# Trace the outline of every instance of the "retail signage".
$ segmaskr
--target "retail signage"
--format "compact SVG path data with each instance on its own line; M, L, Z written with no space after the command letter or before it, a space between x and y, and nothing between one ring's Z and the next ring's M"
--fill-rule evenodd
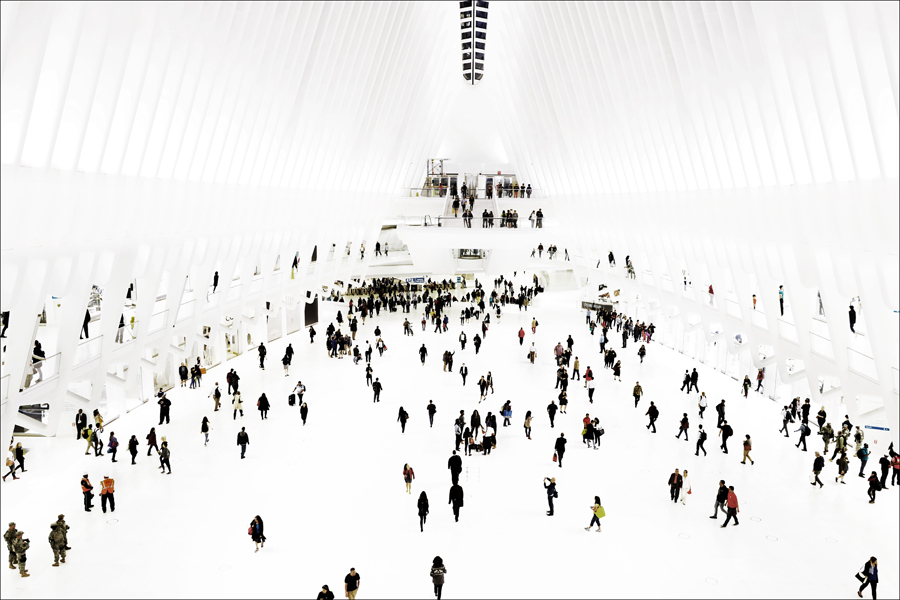
M419 277L415 277L407 278L406 277L405 282L409 284L424 284L425 282L425 278L426 277L423 276Z

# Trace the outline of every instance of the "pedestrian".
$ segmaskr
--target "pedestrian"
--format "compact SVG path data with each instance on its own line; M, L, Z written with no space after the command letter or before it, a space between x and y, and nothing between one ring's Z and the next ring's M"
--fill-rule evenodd
M806 420L804 419L801 424L799 429L794 432L800 431L801 435L798 442L795 447L799 448L802 443L803 447L802 451L807 451L807 447L806 438L811 432ZM842 444L839 441L838 444ZM839 440L841 439L839 436Z
M859 449L856 453L857 458L861 460L859 475L859 477L864 478L864 470L867 464L870 454L867 442L863 447Z
M518 333L518 337L520 345L521 346L523 345L525 336L525 333L524 329L520 327L520 329Z
M221 393L218 382L215 382L214 386L209 395L214 401L214 412L219 410L220 406ZM229 388L232 386L229 380ZM230 379L230 373L229 376Z
M787 427L788 422L792 421L791 415L790 411L789 406L785 405L782 410L781 417L782 417L783 425L779 432L780 433L785 433L784 437L789 437L789 433ZM828 450L828 446L833 433L830 434L826 432L823 436L825 440L825 453L827 454ZM830 431L830 424L829 429Z
M139 443L136 437L136 435L132 435L128 443L128 447L131 458L131 464L134 465L136 464L135 459L138 453L138 449Z
M26 472L25 465L25 459L24 455L25 453L21 442L18 442L15 447L15 458L18 464L13 471L20 469L23 473Z
M419 350L419 354L422 366L426 365L425 364L425 359L428 353L424 343L423 343L420 349Z
M171 469L170 460L170 453L167 441L163 441L161 447L159 451L160 457L160 468L164 474L165 472L165 468L168 468L168 474L172 473Z
M434 594L437 600L441 600L442 589L447 571L440 556L437 556L433 559L433 563L430 572L430 574L434 588Z
M242 427L241 431L237 435L237 443L241 448L241 459L244 459L247 445L249 445L249 437L245 430L245 427Z
M159 453L159 448L157 445L157 438L155 428L152 427L149 433L146 437L148 448L147 456L151 456L151 450L155 450Z
M262 420L267 419L267 413L270 408L270 404L267 398L265 393L262 393L258 400L257 405Z
M30 540L23 537L23 532L18 530L13 546L13 550L16 555L20 576L21 577L29 577L30 575L27 570L26 567L27 558L26 553L30 546Z
M48 538L48 541L54 556L54 563L50 566L57 567L60 565L60 561L65 564L66 552L65 536L58 521L50 524L51 531Z
M82 434L83 430L87 427L87 415L80 408L75 417L76 439L79 440L82 438Z
M451 480L454 485L458 484L459 476L462 470L462 464L461 457L457 455L457 451L453 451L452 455L448 461L448 468L451 472ZM456 425L459 426L459 423Z
M255 552L259 551L260 547L264 547L264 542L266 541L266 537L264 534L264 525L263 521L259 515L256 515L250 525L250 533L255 545Z
M307 403L303 402L300 407L300 413L302 421L302 424L305 426L308 414L308 408Z
M565 437L563 432L561 432L555 443L555 452L559 468L562 468L562 464L563 456L565 452L565 448L567 441Z
M696 446L695 452L695 456L699 456L699 453L702 449L704 456L708 455L704 447L704 444L707 438L707 433L703 429L703 425L698 425L698 440Z
M680 492L683 486L683 478L680 474L679 469L675 469L674 473L669 476L668 483L670 490L670 497L673 502L678 502Z
M683 417L680 422L680 426L678 434L677 433L676 438L680 438L681 434L684 433L686 442L688 441L689 421L687 415L687 413L683 413Z
M720 403L716 405L717 419L717 427L721 426L725 419L725 401L723 398Z
M266 357L267 351L263 343L261 342L258 347L259 363L260 369L264 370L264 362Z
M373 403L380 402L380 394L383 388L381 382L380 384L379 378L375 378L375 382L372 385L374 395L373 398Z
M862 583L858 591L858 596L863 597L862 591L868 586L871 586L872 596L873 600L877 599L878 570L877 565L878 563L876 557L872 556L863 566L856 576Z
M322 590L317 596L316 600L334 600L334 593L330 591L329 586L327 585L323 585Z
M349 573L345 578L345 597L351 600L355 599L360 587L360 577L355 568L351 568Z
M700 418L703 419L703 414L707 408L708 404L705 392L702 392L700 397L698 401L699 415Z
M239 411L242 417L244 417L242 407L241 394L239 391L235 391L233 395L232 404L233 402L233 420L235 420Z
M559 496L556 487L556 482L555 478L549 478L545 477L543 484L547 494L549 509L546 514L549 516L554 516L554 505L553 500Z
M163 425L163 419L168 424L170 421L170 412L171 401L167 399L165 394L158 400L158 404L160 407L159 426Z
M525 417L524 426L526 438L529 440L533 439L530 437L532 425L531 424L532 416L531 411L527 411Z
M91 484L87 473L85 473L82 478L80 483L83 495L84 507L85 511L89 513L93 506L92 502L92 498L94 495L92 491L93 487Z
M420 532L424 532L424 523L426 522L429 511L429 506L427 496L425 491L422 491L419 498L417 502L418 513L420 525Z
M752 442L749 434L746 434L743 443L743 459L741 464L745 464L746 460L750 460L752 466L755 464L749 454L752 448Z
M817 450L815 456L813 468L813 472L810 483L814 487L817 483L820 487L821 490L824 486L820 479L819 480L819 475L824 468L824 456L823 458Z
M401 424L401 432L405 435L405 428L407 421L409 417L408 413L404 410L402 406L400 406L398 414L398 420Z
M869 486L868 491L868 495L870 499L869 503L874 504L875 502L876 492L880 490L880 483L877 476L876 472L872 471L870 476L868 479Z
M685 369L685 373L683 379L683 383L681 387L680 391L686 391L689 395L690 391L691 377L689 371Z
M648 410L645 414L645 416L649 416L649 424L645 427L649 430L652 426L652 433L656 433L655 423L659 416L659 412L653 401L651 401Z
M208 418L204 415L201 425L201 432L204 436L204 446L207 446L208 441L209 437L209 432L211 429Z
M633 395L635 402L635 408L637 408L640 398L643 394L642 388L639 382L636 383L633 389Z
M726 528L732 517L734 520L734 526L739 525L737 514L739 513L739 508L738 499L734 491L734 486L729 486L726 503L727 505L727 515L725 523L720 528Z
M887 476L890 471L891 467L891 462L888 454L884 454L882 458L878 461L881 468L880 488L884 490L887 486Z
M433 427L433 423L434 415L436 412L436 407L433 403L433 401L429 400L429 404L427 405L426 409L429 415L430 428Z
M452 504L452 508L454 516L455 522L458 522L459 518L459 510L464 504L464 491L462 487L457 484L455 484L450 487L448 504Z
M857 319L856 312L852 304L849 307L849 313L848 313L851 332L855 334L855 324Z
M468 374L468 370L465 364L466 363L462 363L459 373L461 375L463 382L463 386L465 386L466 382L466 378Z
M115 512L115 503L114 492L115 480L106 475L104 475L101 481L101 508L103 513L106 513L107 503L109 503L111 512Z
M415 479L415 475L413 469L407 464L405 464L403 470L403 476L406 488L407 493L411 495L411 482Z
M593 505L591 506L592 516L589 526L585 528L586 531L590 531L596 522L597 528L596 532L601 532L600 519L605 516L605 510L602 506L599 496L595 496Z
M733 430L727 421L723 421L722 425L719 429L719 434L722 438L722 443L720 447L723 451L723 453L728 454L727 443L728 438L733 435Z
M9 569L16 569L17 559L13 545L16 540L18 533L15 522L10 522L8 528L3 534L3 538L6 543L8 553Z
M727 508L726 506L729 490L725 485L725 481L720 479L714 507L714 515L709 517L711 519L716 519L720 509L727 517Z
M841 484L845 484L844 478L849 469L849 460L846 453L842 453L838 461L838 475L835 479L836 483L839 479Z

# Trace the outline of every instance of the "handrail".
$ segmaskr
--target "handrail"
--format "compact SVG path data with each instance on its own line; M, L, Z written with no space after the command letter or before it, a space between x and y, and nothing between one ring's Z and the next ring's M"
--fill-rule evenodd
M95 335L94 337L85 339L80 341L76 348L75 358L73 363L73 367L77 367L99 357L101 355L103 335Z
M27 364L24 370L22 381L22 390L31 389L44 382L57 376L59 372L61 357L61 353L57 352L36 362L31 362ZM40 378L36 381L33 379L36 374Z

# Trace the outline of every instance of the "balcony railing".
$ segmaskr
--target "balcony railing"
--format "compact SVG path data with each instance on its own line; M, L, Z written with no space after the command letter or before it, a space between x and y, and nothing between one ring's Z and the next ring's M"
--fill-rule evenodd
M88 362L97 358L101 355L103 335L99 335L92 338L85 339L80 341L76 348L75 357L72 367L78 367Z
M168 315L168 309L164 310L151 316L149 325L148 334L152 334L162 330L166 327Z

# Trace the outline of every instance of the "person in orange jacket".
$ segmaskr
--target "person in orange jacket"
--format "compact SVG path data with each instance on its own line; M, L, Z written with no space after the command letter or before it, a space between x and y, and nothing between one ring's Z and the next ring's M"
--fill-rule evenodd
M101 484L102 488L100 493L101 497L101 504L102 512L106 514L107 502L108 500L111 512L115 512L114 487L115 483L113 479L106 475L104 475Z
M90 511L93 506L91 502L91 498L93 497L93 492L92 494L93 487L90 482L87 473L85 473L81 481L81 485L82 491L84 498L84 507L86 512L90 512Z

